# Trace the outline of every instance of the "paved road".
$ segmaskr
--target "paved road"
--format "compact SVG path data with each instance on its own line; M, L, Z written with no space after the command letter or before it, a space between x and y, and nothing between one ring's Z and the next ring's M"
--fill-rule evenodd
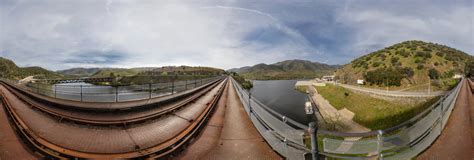
M414 92L394 91L389 91L378 89L368 88L350 85L342 84L338 83L337 85L341 86L345 88L357 91L362 92L373 94L382 95L386 95L394 97L429 97L438 96L446 94L446 92L444 91L440 91L432 92L429 94L426 92Z
M267 159L271 160L282 159L265 141L253 125L243 107L231 82L229 80L226 96L225 104L221 100L216 111L202 133L193 144L190 145L177 159L220 159L233 160L248 159L263 160Z
M471 123L472 116L471 116L474 111L474 97L468 86L468 82L465 81L462 87L455 104L454 109L442 133L431 147L421 154L417 159L424 160L438 159L442 160L446 159L453 160L463 160L474 159L474 154L472 136L472 131L474 131L474 127Z

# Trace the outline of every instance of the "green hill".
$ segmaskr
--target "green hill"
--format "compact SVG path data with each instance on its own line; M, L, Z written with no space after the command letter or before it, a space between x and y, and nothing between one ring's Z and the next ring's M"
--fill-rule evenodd
M377 86L387 86L404 87L420 85L428 82L429 78L437 80L441 88L448 83L454 74L463 74L467 62L474 59L472 56L453 48L443 45L434 43L419 41L405 41L377 51L368 54L358 58L338 69L336 73L337 78L343 83L355 84L358 79L364 79L368 85Z
M198 78L203 78L210 77L223 74L225 70L209 67L203 67L181 66L163 66L165 67L153 68L148 68L147 70L141 71L136 74L135 75L121 78L120 82L126 84L132 83L133 84L155 83L173 76L178 75L177 80L182 80Z
M12 61L11 60L0 57L0 77L6 78L9 79L19 80L29 76L33 76L36 78L42 79L46 78L47 79L53 79L60 78L64 77L60 74L45 69L40 67L19 67Z
M65 75L75 76L80 77L87 77L91 76L100 70L102 69L100 68L70 68L72 69L61 70L56 72Z
M231 69L231 71L235 71L247 79L267 80L274 79L291 79L312 78L319 77L326 74L332 74L335 69L339 67L338 65L329 65L321 63L304 60L288 60L284 61L271 64L259 64L249 67L243 67L239 69Z

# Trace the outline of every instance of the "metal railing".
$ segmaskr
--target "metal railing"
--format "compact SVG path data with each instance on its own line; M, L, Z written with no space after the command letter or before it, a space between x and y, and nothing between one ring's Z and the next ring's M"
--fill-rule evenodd
M233 85L237 91L239 97L246 111L254 125L259 132L262 136L272 148L280 154L288 159L304 159L311 151L307 146L305 142L308 142L310 134L308 131L309 127L293 120L277 112L263 104L261 102L254 98L238 84L232 78Z
M306 154L313 153L305 144L304 141L312 141L312 150L317 149L317 154L327 157L346 159L410 159L416 156L428 148L436 139L440 135L448 120L464 80L464 78L458 85L447 94L441 97L437 102L409 120L397 126L387 129L374 131L363 133L344 133L332 131L320 130L316 130L316 136L307 137L311 134L313 128L309 128L290 119L274 111L253 98L234 81L234 85L245 108L258 130L273 149L288 159L304 159Z
M25 85L18 85L14 81L2 79L2 81L12 84L32 92L55 98L62 99L85 102L121 102L147 99L170 95L171 95L189 90L194 89L218 80L222 78L222 76L217 76L217 77L189 80L167 82L165 83L158 83L137 85L119 86L102 86L86 84L73 85L69 84L58 84L54 85L41 83L28 83Z

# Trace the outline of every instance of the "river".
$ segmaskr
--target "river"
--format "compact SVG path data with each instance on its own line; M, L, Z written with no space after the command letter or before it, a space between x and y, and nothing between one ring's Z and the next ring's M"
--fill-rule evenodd
M310 116L306 115L304 108L304 104L306 100L306 94L297 91L294 86L298 80L274 80L262 81L256 80L252 81L254 86L250 91L255 98L264 104L273 109L279 113L288 117L294 120L303 124L308 124L311 120Z

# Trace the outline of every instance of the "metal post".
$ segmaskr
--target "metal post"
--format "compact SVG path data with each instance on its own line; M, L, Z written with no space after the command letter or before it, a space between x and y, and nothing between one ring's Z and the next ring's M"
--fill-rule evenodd
M444 104L443 101L444 100L440 101L440 110L441 108L440 113L440 128L441 126L440 131L440 135L443 129L443 113L444 115L443 111L444 113L443 104Z
M197 79L193 80L195 81L194 84L194 88L196 88L196 85Z
M377 151L379 159L381 160L383 156L382 154L383 140L383 132L382 130L378 130L377 138L378 140Z
M54 88L54 98L57 98L57 92L56 87L58 86L54 85L53 84Z
M310 133L311 141L311 149L312 159L315 160L319 160L318 150L317 139L316 132L317 134L317 126L315 122L310 122L308 126L309 126L308 132Z
M80 93L81 103L83 100L83 87L84 86L80 85Z
M151 91L152 86L151 88L151 83L149 83L149 99L151 99L152 93L152 89Z
M118 102L118 87L120 86L116 86L115 89L115 102Z
M174 79L172 82L172 90L171 91L173 96L174 92Z

